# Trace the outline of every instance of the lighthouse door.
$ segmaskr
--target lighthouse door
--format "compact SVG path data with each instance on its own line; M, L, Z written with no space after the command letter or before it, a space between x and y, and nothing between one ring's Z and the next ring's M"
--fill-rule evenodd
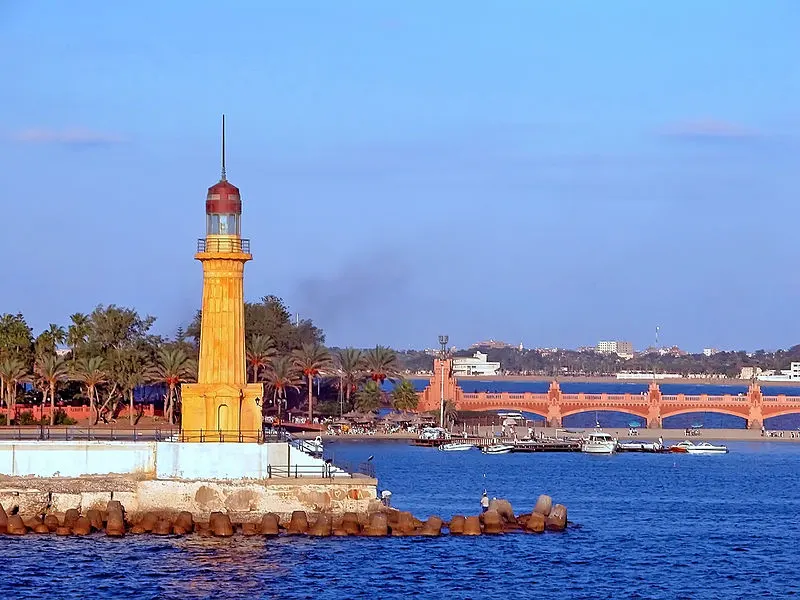
M228 424L228 406L225 404L220 404L217 410L217 431L224 431L229 429Z

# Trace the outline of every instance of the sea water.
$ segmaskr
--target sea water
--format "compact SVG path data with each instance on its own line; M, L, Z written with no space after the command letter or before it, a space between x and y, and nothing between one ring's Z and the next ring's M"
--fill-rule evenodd
M98 534L85 538L0 536L0 598L36 599L266 598L307 599L510 598L587 599L610 598L685 599L790 598L800 592L800 444L772 442L729 442L730 454L713 456L634 454L595 456L576 453L484 455L476 450L448 453L396 441L356 442L336 440L325 451L336 459L357 463L372 458L382 488L391 490L394 505L424 518L429 515L478 514L481 492L510 500L517 513L530 511L538 495L545 492L568 507L570 524L567 533L513 534L494 537L270 539L131 536L113 540Z

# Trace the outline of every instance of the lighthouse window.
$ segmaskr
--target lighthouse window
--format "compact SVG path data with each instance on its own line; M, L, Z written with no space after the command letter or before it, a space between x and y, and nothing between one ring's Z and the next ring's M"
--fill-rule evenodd
M207 230L207 234L220 235L239 235L239 222L238 215L234 214L213 214L208 215Z

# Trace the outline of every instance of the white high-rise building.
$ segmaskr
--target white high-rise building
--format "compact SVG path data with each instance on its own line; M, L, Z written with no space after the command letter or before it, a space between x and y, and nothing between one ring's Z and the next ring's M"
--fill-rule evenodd
M632 358L634 354L634 351L632 343L628 341L601 341L596 345L597 352L605 354L615 354L623 358Z

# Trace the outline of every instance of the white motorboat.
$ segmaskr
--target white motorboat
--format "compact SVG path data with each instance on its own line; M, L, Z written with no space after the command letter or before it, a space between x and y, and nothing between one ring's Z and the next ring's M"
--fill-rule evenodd
M661 452L663 449L663 442L660 437L659 440L654 442L640 441L633 441L617 442L617 450L624 452Z
M584 440L581 446L581 451L585 453L600 454L611 454L615 452L617 448L617 440L609 434L599 431L591 432Z
M723 454L728 452L728 448L723 445L715 445L708 442L703 442L695 445L691 440L686 440L677 444L670 449L676 448L675 452L681 452L691 454Z
M451 442L439 446L439 450L444 451L452 452L453 451L465 451L474 448L474 445L467 443Z
M494 445L486 446L481 448L481 452L485 454L504 454L509 453L513 450L514 446L505 444L492 444Z

